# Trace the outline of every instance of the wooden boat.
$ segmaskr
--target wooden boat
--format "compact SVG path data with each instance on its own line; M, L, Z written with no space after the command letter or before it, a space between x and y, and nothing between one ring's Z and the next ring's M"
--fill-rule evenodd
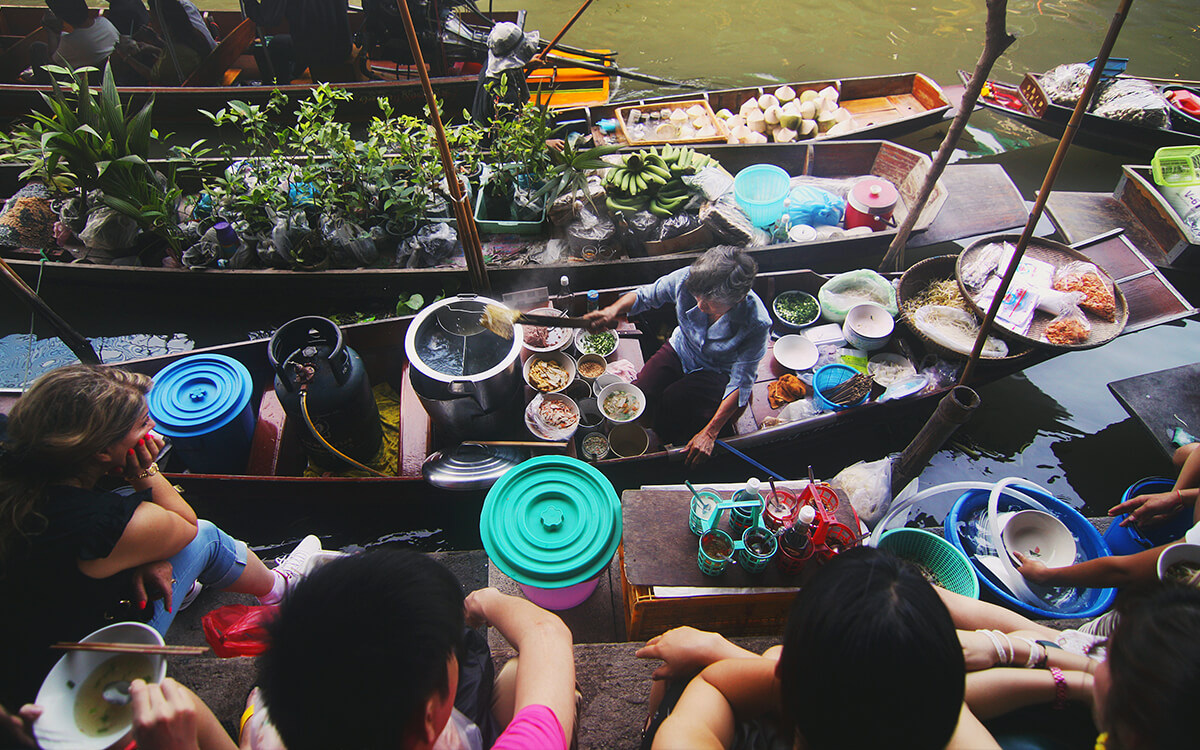
M467 288L465 268L332 270L313 272L278 270L208 270L199 272L179 269L39 262L37 253L7 254L9 262L32 285L38 285L53 305L55 295L121 295L135 290L139 298L153 297L172 305L188 299L239 304L251 299L284 311L304 312L307 300L320 299L331 307L394 304L399 292L431 294ZM884 176L899 187L902 203L912 203L930 163L927 156L887 141L831 141L815 143L750 146L719 145L700 148L733 172L754 163L775 163L793 174L825 177ZM944 173L931 203L925 208L907 247L915 248L976 235L999 232L1023 225L1029 215L1020 194L1000 165L951 165ZM500 292L543 285L557 290L559 277L568 275L575 289L611 287L616 279L626 283L643 283L692 261L695 252L604 261L565 260L542 264L516 265L493 264L488 273L492 287ZM805 267L829 272L876 265L896 232L891 230L808 243L781 243L750 249L763 271ZM513 245L512 238L499 236L485 248L499 254ZM903 217L903 208L897 210L897 221ZM15 189L15 170L9 174Z
M980 96L978 103L985 108L1019 121L1033 129L1055 138L1062 136L1073 109L1052 103L1042 89L1036 74L1027 73L1018 86L988 79L988 94ZM1159 148L1165 146L1200 144L1200 131L1194 132L1149 127L1089 114L1084 114L1074 142L1097 149L1149 155ZM964 83L970 82L970 73L959 71Z
M446 447L416 397L402 343L412 317L343 326L344 343L359 353L373 385L388 382L401 397L397 475L383 478L301 477L305 462L297 440L301 426L283 412L272 390L274 374L267 360L266 339L197 350L224 354L242 362L253 376L257 424L249 466L245 474L211 475L172 473L171 478L186 490L188 498L207 506L202 512L220 523L230 515L262 518L267 510L300 518L336 503L339 514L350 508L381 507L392 513L446 498L422 482L421 465L431 452ZM847 439L909 415L928 414L949 386L907 399L869 403L842 411L822 413L800 421L768 426L779 412L767 404L766 386L784 372L769 353L760 364L752 402L735 421L728 444L739 450L763 457L775 447L793 456L839 438ZM1118 235L1109 235L1076 247L1113 274L1130 304L1126 333L1187 316L1196 312L1143 256ZM595 463L618 488L682 481L686 475L680 449L657 449L635 458L608 458ZM815 293L828 278L808 270L761 273L754 286L767 304L780 292L797 288ZM1055 350L1033 350L1029 355L977 368L978 385L1055 356ZM615 357L627 359L638 369L657 342L648 342L644 351L633 338L621 338ZM151 375L189 353L126 362L121 366ZM926 352L922 342L899 326L890 347L903 339L915 358ZM584 293L552 299L557 306L581 313L586 303ZM719 451L713 458L713 470L734 468L736 459ZM629 287L602 290L601 303L607 303ZM520 426L514 426L514 439L531 439ZM646 332L657 319L648 318L638 322ZM574 455L574 442L566 450Z
M1193 436L1199 431L1195 426L1200 424L1200 363L1193 363L1110 382L1106 386L1120 404L1146 432L1167 457L1172 457L1179 444L1173 439L1176 430L1188 425L1183 431Z
M557 116L559 123L570 123L591 129L599 142L626 143L621 131L606 133L599 126L599 121L614 118L618 108L635 107L648 111L676 102L703 99L715 113L725 108L735 113L748 98L771 93L783 85L790 86L798 95L805 90L819 91L831 86L839 92L839 105L850 111L856 127L850 132L838 135L820 134L812 140L883 138L914 131L943 119L952 106L941 88L934 80L923 74L913 72L902 74L847 78L686 93L584 107L563 109Z
M1124 165L1119 182L1111 195L1102 193L1054 191L1048 198L1046 208L1052 221L1069 243L1098 232L1121 228L1131 242L1157 266L1194 270L1200 267L1200 236L1185 225L1178 213L1166 200L1154 183L1150 166Z
M238 11L207 11L206 16L219 30L220 44L183 86L123 86L118 89L139 108L152 94L158 102L153 115L157 125L208 125L200 110L219 111L231 98L264 104L276 89L287 95L291 106L309 95L313 84L243 85L246 81L260 78L257 62L250 47L259 35L286 33L286 24L277 28L258 28ZM448 117L455 117L472 106L481 63L486 60L486 39L490 23L487 18L469 12L454 16L459 22L441 36L436 56L428 54L433 87ZM0 56L0 119L12 119L43 108L42 93L50 93L50 86L16 83L18 73L29 65L29 45L47 38L41 23L44 7L0 6L0 41L6 44ZM353 100L339 104L339 117L351 121L363 121L378 113L377 98L387 96L398 113L420 114L426 104L415 67L384 60L372 60L372 71L380 80L332 84L355 94ZM530 72L532 82L561 83L563 93L547 102L553 106L607 101L609 90L608 75L576 68L559 69L541 68ZM489 19L525 25L525 10L490 12ZM350 29L355 32L366 18L359 8L350 9ZM611 56L599 51L604 64L612 64Z

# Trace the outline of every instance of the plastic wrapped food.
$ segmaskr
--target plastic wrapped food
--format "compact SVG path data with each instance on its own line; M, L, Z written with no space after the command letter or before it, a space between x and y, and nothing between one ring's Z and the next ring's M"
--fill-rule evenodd
M894 318L898 313L898 309L895 291L891 283L877 273L868 269L860 269L838 275L826 282L817 293L823 315L832 322L839 323L843 322L851 308L859 304L870 302L881 306Z
M1084 89L1091 72L1090 66L1080 63L1075 63L1058 66L1046 72L1040 77L1039 82L1046 95L1053 103L1072 108L1076 105Z
M1080 307L1111 323L1116 320L1116 303L1111 283L1102 275L1094 264L1078 261L1074 261L1059 269L1055 275L1053 289L1064 292L1081 292L1085 297L1080 303Z
M985 246L963 263L961 274L962 281L969 289L980 289L994 272L998 272L998 264L1002 254L1007 251L1010 255L1013 250L1011 243L991 243Z
M1073 308L1057 317L1046 326L1043 332L1043 336L1049 343L1059 345L1078 345L1086 342L1091 332L1091 327L1085 315L1077 308Z
M975 340L979 332L979 324L973 315L961 309L937 305L926 305L916 311L912 318L913 325L922 334L941 346L965 356L972 352ZM992 336L987 336L980 356L984 358L1002 358L1008 355L1008 347L1005 342Z
M1154 128L1167 128L1170 122L1170 104L1158 89L1146 80L1121 78L1113 81L1104 86L1096 100L1091 112L1099 116Z

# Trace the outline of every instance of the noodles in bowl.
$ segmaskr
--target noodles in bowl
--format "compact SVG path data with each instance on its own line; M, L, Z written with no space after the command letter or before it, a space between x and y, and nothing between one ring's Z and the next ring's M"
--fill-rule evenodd
M610 384L602 389L597 398L601 410L609 420L617 423L630 422L637 419L645 409L645 397L641 390L635 386L624 382Z

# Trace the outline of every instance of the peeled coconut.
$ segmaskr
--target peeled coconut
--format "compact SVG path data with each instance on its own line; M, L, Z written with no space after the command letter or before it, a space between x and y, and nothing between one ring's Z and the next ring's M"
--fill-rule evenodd
M749 113L746 117L747 126L753 131L761 133L765 132L767 124L765 119L765 115L761 111L755 110Z
M741 105L739 112L743 117L746 117L749 111L755 110L759 109L757 98L750 98Z
M801 115L801 105L798 99L794 99L782 105L782 109L786 113Z
M764 144L769 142L768 137L763 133L756 132L752 132L750 137L749 143L756 144Z
M760 109L765 112L772 107L780 105L779 100L774 96L770 94L764 94L758 98L757 102Z
M818 130L818 123L813 119L802 119L801 126L799 132L801 136L806 137L814 135Z
M837 90L831 86L826 86L817 94L823 99L837 103L839 95Z
M795 91L789 86L785 85L778 88L774 93L774 95L781 104L785 104L795 99L796 97Z
M796 130L784 127L780 127L774 134L774 140L778 143L786 143L795 141L798 135Z
M833 113L835 118L839 123L848 121L852 119L852 115L849 110L843 107L839 107Z
M698 104L696 104L687 109L686 114L692 119L706 114L705 108Z
M825 133L831 129L837 122L832 113L833 112L822 112L817 119L817 123L818 129L821 133Z
M727 128L732 129L746 124L745 119L742 115L732 115L726 119L726 123Z
M782 113L782 107L775 105L764 111L764 120L770 125L778 125L780 122L780 116Z
M722 120L728 120L735 116L728 108L723 108L716 113L717 117Z
M688 114L681 109L676 109L671 112L670 120L677 125L680 125L687 122L689 118Z
M802 103L812 101L818 99L820 95L815 91L810 89L804 91L800 94L799 98Z
M738 143L747 143L754 132L745 125L744 125L731 129L731 135Z
M799 130L802 119L798 114L790 113L785 110L779 115L779 123L781 127L795 131Z
M815 98L807 100L799 104L800 114L803 119L815 119L818 108Z
M847 134L855 131L856 129L852 120L846 120L837 122L827 131L830 136L837 135Z

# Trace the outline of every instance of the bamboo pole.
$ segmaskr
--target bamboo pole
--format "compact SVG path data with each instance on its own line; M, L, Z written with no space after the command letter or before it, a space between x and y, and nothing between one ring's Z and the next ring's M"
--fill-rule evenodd
M4 260L0 258L0 272L16 294L24 300L36 313L41 315L55 330L60 338L83 364L102 364L101 360L88 340L75 330L46 304L40 297Z
M489 292L490 288L480 240L471 209L462 190L446 137L438 108L410 12L405 0L395 0L402 14L408 40L420 78L425 98L430 111L430 118L434 126L439 153L458 224L458 234L463 245L471 288L477 292Z
M906 243L938 180L944 171L965 128L993 65L1016 39L1006 31L1007 0L987 0L987 12L984 49L981 53L953 120L940 146L915 202L906 215L879 266L879 270L902 270Z
M1120 0L1120 4L1113 17L1087 82L1061 138L1044 179L1026 225L1016 246L1013 256L996 292L978 334L971 354L959 379L959 384L968 383L978 362L987 337L1037 224L1042 214L1055 180L1076 133L1130 8L1133 0Z

